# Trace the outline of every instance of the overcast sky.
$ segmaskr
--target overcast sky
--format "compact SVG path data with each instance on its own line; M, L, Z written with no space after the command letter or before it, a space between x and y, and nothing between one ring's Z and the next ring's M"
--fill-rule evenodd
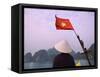
M24 51L25 53L30 52L34 54L36 52L41 49L46 49L46 50L53 47L56 43L63 40L67 40L67 41L70 45L72 49L76 52L82 51L82 50L78 41L75 34L74 34L73 30L56 30L55 23L55 15L56 15L61 18L69 19L77 33L84 42L85 47L88 48L94 43L94 12L90 12L76 11L61 10L57 10L39 9L25 8L24 11L24 47L25 51Z

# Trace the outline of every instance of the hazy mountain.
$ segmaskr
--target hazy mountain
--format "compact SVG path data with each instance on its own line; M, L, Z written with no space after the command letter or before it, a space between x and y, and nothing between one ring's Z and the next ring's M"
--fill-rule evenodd
M61 53L54 48L50 48L49 50L48 48L48 53L51 63L53 61L56 55L60 54Z
M75 53L75 51L73 51L70 53L74 58L75 59L86 59L85 53L81 53L79 52ZM92 44L88 50L87 51L87 52L89 59L94 59L94 44Z
M24 62L32 62L32 54L31 53L27 53L24 57Z
M76 57L76 53L77 52L73 51L69 54L72 55L74 57Z
M94 50L95 52L94 48L94 44L92 44L88 50L88 53L87 53L90 59L94 59L94 53L95 55Z
M58 52L55 48L51 48L46 51L47 50L40 50L36 52L33 56L33 62L53 62L54 59L56 55L57 55L61 52Z
M94 44L92 44L89 49L90 50L94 51Z
M49 61L49 56L46 50L40 50L36 52L33 56L33 62L39 62L43 63Z
M27 53L24 57L24 62L27 63L32 62L36 64L34 67L37 67L35 66L40 67L44 67L42 66L47 67L52 67L54 59L57 55L61 53L62 52L60 52L54 47L47 50L44 50L44 49L37 51L32 57L32 54L31 53ZM71 54L73 56L74 60L87 60L85 54L83 53L77 52L76 54L76 52L72 50L73 51L68 54ZM92 65L94 65L94 45L93 43L87 51L88 56ZM83 64L82 62L81 64Z

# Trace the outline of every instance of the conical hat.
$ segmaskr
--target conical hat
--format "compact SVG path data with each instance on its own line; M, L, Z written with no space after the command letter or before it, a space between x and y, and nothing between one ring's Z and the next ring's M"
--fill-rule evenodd
M69 44L66 40L63 40L59 42L54 46L55 49L62 53L68 53L72 52L72 50Z

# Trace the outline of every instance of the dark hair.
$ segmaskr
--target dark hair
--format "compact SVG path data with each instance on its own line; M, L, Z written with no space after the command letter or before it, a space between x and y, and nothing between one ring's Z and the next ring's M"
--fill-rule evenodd
M75 65L75 63L73 58L70 54L66 53L60 53L62 54L58 54L54 59L53 66L54 68L63 67L74 67Z

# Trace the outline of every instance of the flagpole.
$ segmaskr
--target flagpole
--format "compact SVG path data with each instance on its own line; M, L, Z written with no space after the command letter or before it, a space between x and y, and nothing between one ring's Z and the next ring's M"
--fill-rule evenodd
M88 57L87 53L87 49L85 47L84 49L84 44L82 40L80 40L80 38L78 34L77 34L75 30L72 26L69 20L65 20L68 22L65 23L68 23L71 28L67 30L73 30L75 34L76 35L79 42L83 50L87 60L90 66L91 66L91 63ZM57 16L55 14L56 21L57 21ZM62 19L62 21L63 21L63 20ZM60 21L60 23L61 23L61 22ZM61 27L61 29L62 29L62 28ZM66 27L66 29L67 29L67 28ZM65 30L65 29L64 28L64 30ZM56 22L56 23L57 23L57 22Z
M82 40L80 40L80 38L78 34L76 32L74 28L73 30L74 32L77 37L78 40L83 50L87 60L90 66L91 66L91 63L88 57L87 53L87 49L85 47L84 49L84 44Z

